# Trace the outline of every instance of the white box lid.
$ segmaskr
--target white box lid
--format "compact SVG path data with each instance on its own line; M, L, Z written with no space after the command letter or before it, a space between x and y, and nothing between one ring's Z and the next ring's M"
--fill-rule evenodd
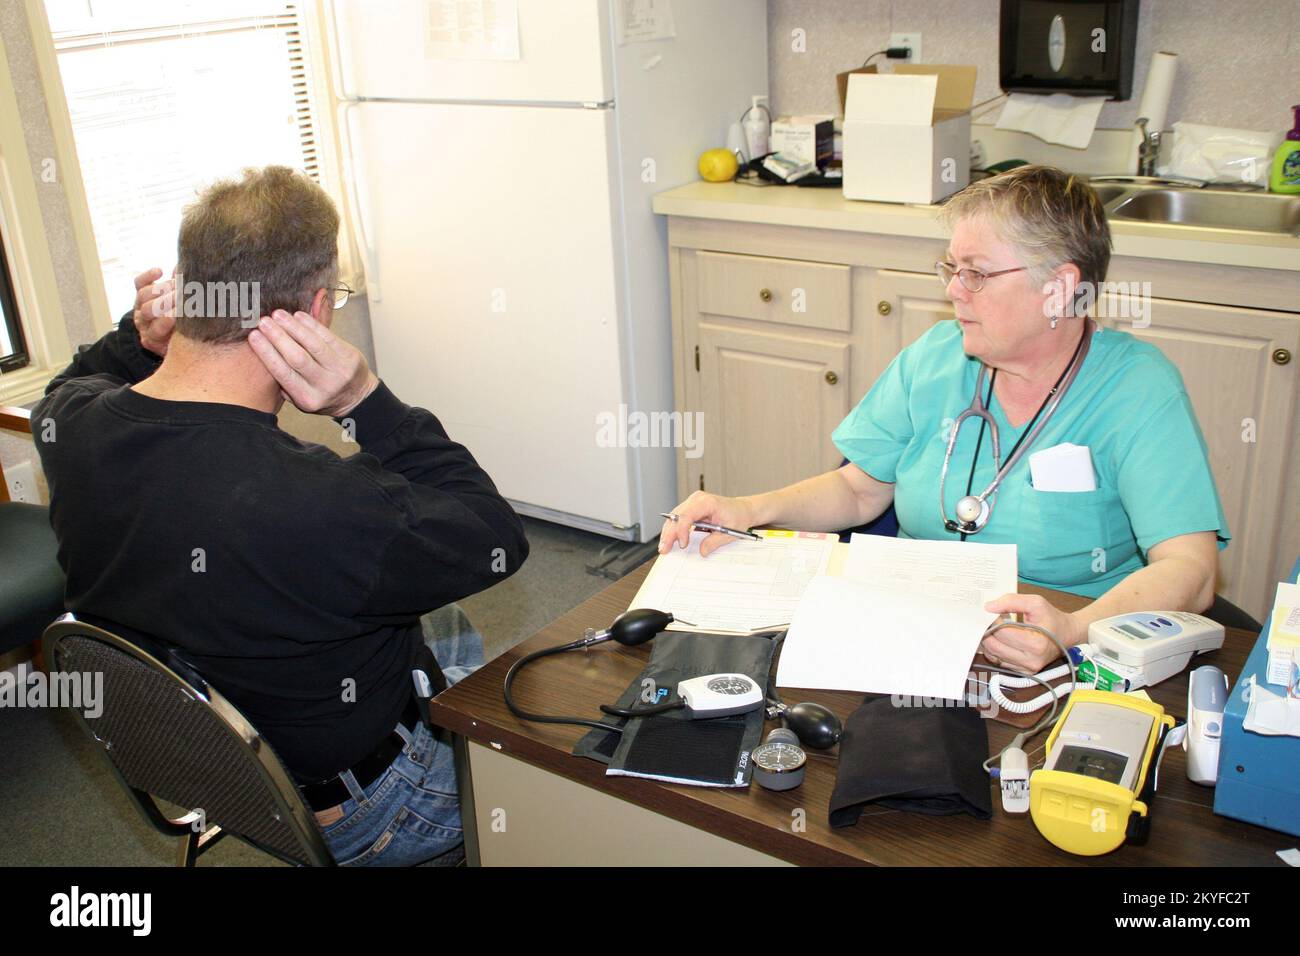
M973 100L976 68L963 66L899 66L892 74L858 73L849 75L845 119L876 123L928 126L949 116L969 110Z

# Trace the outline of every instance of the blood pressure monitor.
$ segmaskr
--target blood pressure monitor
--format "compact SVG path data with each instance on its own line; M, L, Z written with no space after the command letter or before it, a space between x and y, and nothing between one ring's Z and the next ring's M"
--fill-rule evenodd
M1087 641L1103 666L1125 682L1117 690L1131 690L1159 683L1184 669L1194 655L1217 649L1222 646L1225 634L1223 626L1200 615L1186 612L1159 611L1121 614L1092 623L1089 628ZM1080 668L1080 676L1086 680L1094 678L1088 667Z
M693 719L718 717L746 713L755 709L765 701L764 690L747 675L735 673L722 673L703 676L680 682L677 688L678 695L688 709Z

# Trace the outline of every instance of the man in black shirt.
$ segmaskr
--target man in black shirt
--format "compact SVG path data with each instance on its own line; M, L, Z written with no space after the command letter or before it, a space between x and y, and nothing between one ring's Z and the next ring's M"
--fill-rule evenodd
M520 521L466 448L450 440L434 414L402 404L370 370L361 352L329 331L337 282L337 212L319 185L283 167L269 167L211 187L186 211L179 234L177 287L157 299L156 271L140 276L136 310L100 341L82 349L34 409L34 421L54 423L47 441L39 442L71 611L146 633L172 644L263 733L302 786L339 863L415 863L445 853L461 840L450 748L434 740L412 705L411 669L427 643L453 680L482 662L481 641L452 602L488 587L517 570L529 552ZM275 414L286 398L305 412L332 416L360 451L346 459L280 431ZM261 300L251 316L223 307L214 290Z

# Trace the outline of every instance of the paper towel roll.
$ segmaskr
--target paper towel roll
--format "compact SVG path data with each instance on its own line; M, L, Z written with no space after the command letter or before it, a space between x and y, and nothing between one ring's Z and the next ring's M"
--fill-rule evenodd
M1177 56L1173 53L1158 50L1152 57L1136 117L1148 117L1147 131L1151 132L1164 131L1177 68ZM1136 125L1132 135L1129 169L1135 173L1138 169L1138 151L1143 138Z

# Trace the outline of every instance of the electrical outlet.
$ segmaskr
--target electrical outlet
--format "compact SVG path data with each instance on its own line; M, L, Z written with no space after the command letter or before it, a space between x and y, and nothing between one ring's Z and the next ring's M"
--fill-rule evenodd
M5 468L4 474L11 501L37 504L38 500L34 468L31 462L23 463Z
M919 63L923 62L921 54L921 43L922 37L919 32L911 32L907 33L891 33L888 47L907 47L911 49L911 55L903 62L914 63Z

